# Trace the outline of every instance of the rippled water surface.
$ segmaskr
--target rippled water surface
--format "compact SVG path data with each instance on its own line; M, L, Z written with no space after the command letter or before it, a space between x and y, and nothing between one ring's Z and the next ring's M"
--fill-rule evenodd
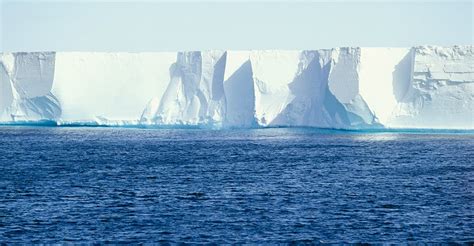
M474 242L474 139L472 134L421 134L392 132L386 133L359 133L301 129L211 130L183 129L179 130L107 128L9 127L0 127L0 242L130 242L251 243L302 242L398 242L412 241L433 242Z

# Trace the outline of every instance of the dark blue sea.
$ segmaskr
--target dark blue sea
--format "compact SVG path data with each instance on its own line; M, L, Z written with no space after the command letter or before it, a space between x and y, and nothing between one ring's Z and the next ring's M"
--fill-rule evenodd
M96 127L28 127L2 126L0 130L0 242L47 243L132 243L145 242L154 243L353 243L450 242L470 244L474 241L474 134L462 132L427 132L419 131L397 132L360 132L286 128L242 130L100 128Z

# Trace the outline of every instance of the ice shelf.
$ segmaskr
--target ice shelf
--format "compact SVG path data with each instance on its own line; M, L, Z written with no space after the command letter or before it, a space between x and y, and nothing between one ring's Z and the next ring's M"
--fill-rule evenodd
M283 51L276 50L234 51L153 52L145 53L59 52L24 52L0 54L0 123L52 121L58 124L145 125L173 125L227 127L317 127L347 129L402 128L474 129L474 46L454 46L450 47L420 46L409 48L370 48L350 47L321 50Z

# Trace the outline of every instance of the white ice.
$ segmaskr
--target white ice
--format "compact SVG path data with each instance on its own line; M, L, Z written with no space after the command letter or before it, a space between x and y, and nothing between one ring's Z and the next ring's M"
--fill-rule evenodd
M140 124L147 125L201 125L222 127L299 126L352 129L369 128L419 128L474 129L474 55L473 46L456 46L450 47L422 46L410 48L338 48L323 50L280 51L276 50L248 51L208 51L149 53L54 52L8 53L0 54L0 122L15 122L48 120L60 123L94 123L108 125Z

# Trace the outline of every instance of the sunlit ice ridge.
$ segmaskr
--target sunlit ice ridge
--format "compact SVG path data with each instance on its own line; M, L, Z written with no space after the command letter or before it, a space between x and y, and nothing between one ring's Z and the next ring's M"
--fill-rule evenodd
M343 129L474 129L474 46L418 46L409 48L372 48L350 47L316 50L278 50L226 51L220 50L173 52L144 52L138 53L116 52L30 52L0 53L0 124L41 124L52 121L54 125L77 125L182 127L241 128L276 127L309 127Z

